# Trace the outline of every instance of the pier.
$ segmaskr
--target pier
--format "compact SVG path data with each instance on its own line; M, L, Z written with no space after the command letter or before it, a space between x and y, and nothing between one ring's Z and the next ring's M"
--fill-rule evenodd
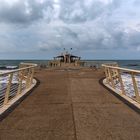
M100 69L96 70L88 69L68 69L61 68L57 69L41 69L35 70L35 76L41 83L13 110L0 122L0 140L39 140L140 140L140 118L139 114L115 96L108 90L99 83L99 80L104 77L104 72Z

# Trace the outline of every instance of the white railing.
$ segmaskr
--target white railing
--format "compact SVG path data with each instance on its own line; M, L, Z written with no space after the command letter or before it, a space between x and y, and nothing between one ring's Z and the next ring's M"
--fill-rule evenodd
M127 96L139 103L140 103L140 92L139 94L140 90L140 72L139 70L135 70L123 68L118 67L118 65L112 65L114 66L110 65L104 64L102 65L103 67L105 72L106 80L106 84L107 84L112 88L117 91L119 91L119 93Z
M26 90L30 89L30 88L32 85L34 81L33 79L34 75L34 70L37 65L35 64L25 63L21 63L19 69L15 70L6 71L2 73L0 73L0 108L1 108L6 105L14 99L20 95L20 97L22 93Z

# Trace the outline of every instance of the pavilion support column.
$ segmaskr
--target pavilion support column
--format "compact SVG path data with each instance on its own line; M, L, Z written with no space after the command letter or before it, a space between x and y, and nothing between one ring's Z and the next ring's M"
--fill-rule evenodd
M66 56L64 56L64 63L66 63Z
M69 55L69 63L71 63L71 59Z

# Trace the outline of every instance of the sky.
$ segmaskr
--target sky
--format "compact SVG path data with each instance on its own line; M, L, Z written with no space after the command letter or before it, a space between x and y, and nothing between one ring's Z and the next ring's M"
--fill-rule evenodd
M50 59L64 51L64 48L71 53L81 56L84 59L140 59L140 0L0 0L0 59Z

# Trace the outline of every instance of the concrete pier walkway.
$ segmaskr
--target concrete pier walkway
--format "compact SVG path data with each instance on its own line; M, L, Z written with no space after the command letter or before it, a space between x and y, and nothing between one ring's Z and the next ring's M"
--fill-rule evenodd
M0 123L0 140L140 140L140 115L126 105L114 96L107 90L99 84L99 79L103 77L103 72L100 70L96 71L90 70L41 70L36 72L36 76L40 81L40 85L12 112L2 121Z

